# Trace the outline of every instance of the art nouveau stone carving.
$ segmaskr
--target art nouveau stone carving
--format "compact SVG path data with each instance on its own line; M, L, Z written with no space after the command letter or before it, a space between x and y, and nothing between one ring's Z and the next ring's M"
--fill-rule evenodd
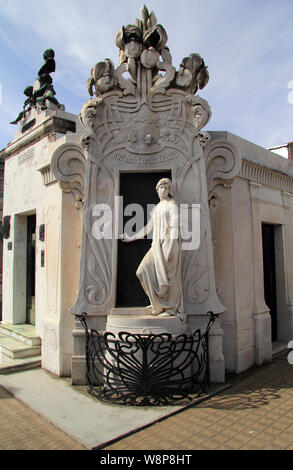
M52 172L59 181L63 191L66 192L71 192L75 200L76 207L79 208L82 203L84 198L85 182L86 161L81 147L74 144L64 144L57 149L52 158L51 165Z
M219 184L227 184L241 171L242 160L236 147L232 144L226 141L222 141L220 138L208 143L205 149L206 163L207 182L209 194L211 196L215 187Z
M217 314L224 310L217 296L215 286L206 176L206 164L203 149L210 137L201 131L212 115L207 101L193 93L207 84L209 77L206 65L199 54L191 54L182 61L178 72L172 64L172 58L167 45L167 34L163 26L157 23L156 17L143 6L140 19L136 19L133 25L123 26L115 35L115 43L119 49L120 64L116 69L110 59L99 62L93 67L87 85L91 99L82 107L80 118L85 128L83 146L86 164L83 234L80 275L80 284L78 298L71 312L77 314L85 312L89 315L108 315L115 306L118 248L115 236L117 213L114 196L119 196L119 175L124 172L158 172L158 181L160 171L170 171L174 190L174 197L178 205L183 204L191 221L193 204L200 204L200 244L197 248L186 249L192 238L192 229L182 245L181 270L184 311L187 315L204 314L210 310ZM93 227L97 219L96 204L104 206L109 219L106 224L113 236L98 239L93 236ZM68 182L60 168L58 155L52 168L57 177L63 182Z
M87 85L88 90L90 95L93 96L93 86L95 86L95 92L96 96L102 95L104 93L110 90L114 87L117 82L117 80L114 75L114 66L113 62L106 58L105 61L97 63L94 67L91 72L91 76L88 80Z
M203 89L209 81L209 75L206 67L204 61L199 54L190 54L190 56L183 59L180 65L179 71L176 74L176 84L179 86L184 88L186 92L192 95L197 92L198 88Z

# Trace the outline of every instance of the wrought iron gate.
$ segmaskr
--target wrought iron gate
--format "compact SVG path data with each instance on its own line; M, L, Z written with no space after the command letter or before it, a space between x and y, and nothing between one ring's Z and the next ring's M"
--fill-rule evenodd
M206 391L209 377L208 338L211 327L217 316L209 311L209 321L203 334L199 328L192 335L182 334L173 339L170 333L154 334L138 334L123 332L116 334L109 332L102 334L93 329L89 330L86 321L86 314L76 316L83 325L86 335L86 385L90 394L102 400L131 405L165 405L184 398L192 399L191 394L200 394Z

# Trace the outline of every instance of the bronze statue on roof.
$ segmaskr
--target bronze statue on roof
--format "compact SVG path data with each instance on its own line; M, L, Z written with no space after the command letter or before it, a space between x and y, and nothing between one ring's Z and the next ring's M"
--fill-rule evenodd
M31 109L39 107L41 111L48 108L47 103L48 101L53 104L58 108L62 106L55 97L56 93L52 84L53 82L51 75L56 70L55 53L53 49L46 49L43 54L44 62L38 72L38 76L35 82L34 86L29 86L25 88L24 93L28 98L26 99L22 110L14 121L10 122L10 124L16 124L26 117L26 116Z

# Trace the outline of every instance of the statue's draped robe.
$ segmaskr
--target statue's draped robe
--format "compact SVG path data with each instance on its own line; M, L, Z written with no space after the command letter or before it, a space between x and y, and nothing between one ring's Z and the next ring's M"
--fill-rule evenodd
M152 245L150 249L141 262L136 273L145 291L151 302L153 313L158 315L163 312L177 316L183 320L184 314L181 278L181 263L179 233L179 210L177 205L174 200L167 201L163 200L155 208L152 215L153 238ZM174 241L171 260L167 262L167 257L171 241L171 237L175 237Z

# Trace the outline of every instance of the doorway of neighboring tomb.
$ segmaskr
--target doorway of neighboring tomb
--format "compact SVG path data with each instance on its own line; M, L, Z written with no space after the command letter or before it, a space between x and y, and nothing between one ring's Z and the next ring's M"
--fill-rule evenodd
M31 215L27 217L27 267L26 271L27 279L26 305L26 323L33 325L35 325L35 279L36 241L36 215Z
M152 240L146 237L143 239L129 243L125 243L118 239L118 255L117 278L116 307L141 307L149 305L149 300L141 286L140 282L136 276L136 271L140 263L144 256L150 248ZM144 219L142 224L146 225L150 211L147 210L148 206L157 204L159 200L156 190L156 185L161 178L167 178L171 179L171 171L162 171L164 172L141 173L120 173L120 194L123 198L123 228L135 215L135 211L130 215L125 215L125 208L131 204L139 204L143 209ZM134 225L133 231L135 232L142 228Z
M270 311L271 321L271 336L272 342L277 340L277 303L276 280L276 267L275 244L275 229L274 225L262 223L262 228L263 259L264 277L264 291L265 301Z

